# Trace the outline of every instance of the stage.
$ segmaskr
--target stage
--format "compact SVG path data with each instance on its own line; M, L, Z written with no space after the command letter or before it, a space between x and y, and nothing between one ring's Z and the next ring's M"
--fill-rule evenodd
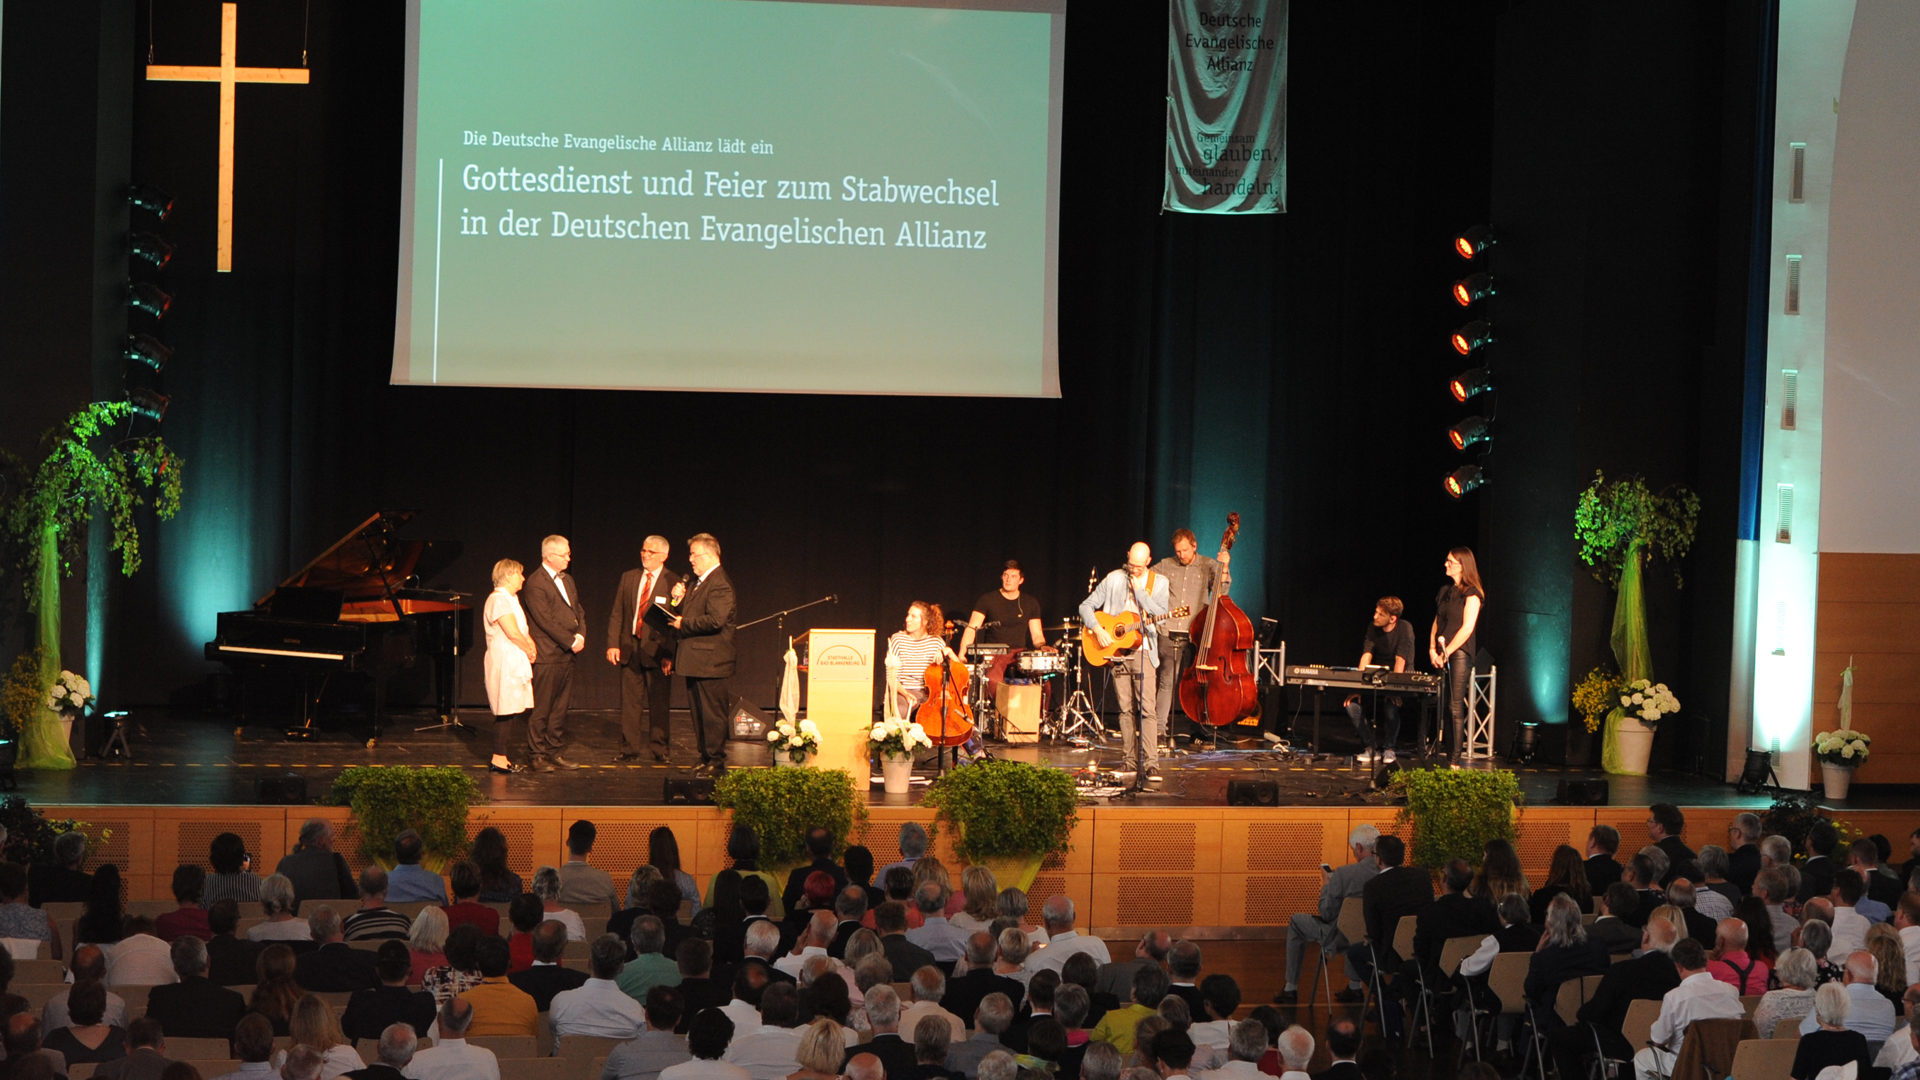
M568 754L587 769L503 777L486 771L491 732L412 731L433 718L398 713L377 748L366 747L364 728L328 727L311 741L289 742L276 724L235 729L229 716L157 710L138 710L129 719L133 763L86 761L68 773L22 772L19 793L54 818L72 817L111 834L95 859L122 866L132 899L165 899L172 869L182 861L204 862L209 841L222 830L240 833L259 868L270 869L292 846L302 822L315 815L336 821L350 864L362 865L350 810L314 805L341 769L360 764L439 765L469 769L486 800L470 812L470 832L491 824L505 832L517 872L562 861L565 829L575 818L592 818L601 830L593 861L621 881L645 858L647 833L663 823L675 829L687 870L701 879L725 867L726 815L710 806L663 804L666 780L691 775L687 768L616 764L617 716L604 712L573 712ZM1298 764L1268 752L1202 752L1169 758L1157 794L1083 801L1068 853L1046 860L1029 891L1038 898L1061 893L1075 898L1086 924L1113 938L1158 924L1204 939L1280 938L1291 913L1312 907L1320 885L1319 863L1347 861L1345 838L1362 821L1408 836L1393 806L1367 790L1370 773L1343 759ZM1589 771L1521 766L1516 770L1525 794L1516 844L1528 874L1541 878L1557 844L1581 846L1595 822L1616 826L1630 845L1645 835L1645 805L1666 800L1686 808L1689 844L1724 843L1726 822L1744 809L1764 809L1766 796L1739 796L1732 785L1676 774L1610 779L1609 806L1569 807L1552 803L1559 780L1599 778ZM899 824L934 820L915 794L888 797L873 785L863 840L881 866L896 859ZM1920 821L1920 800L1885 796L1847 804L1835 814L1864 833L1884 833L1899 844ZM1071 769L1117 766L1120 751L1027 746L995 748L1003 756ZM1280 804L1269 807L1227 806L1226 785L1234 779L1275 781ZM307 802L278 806L260 801L258 781L286 776L306 781ZM736 743L730 749L737 768L767 764L766 748ZM957 866L946 836L939 837L934 852ZM692 762L692 747L680 745L677 760Z

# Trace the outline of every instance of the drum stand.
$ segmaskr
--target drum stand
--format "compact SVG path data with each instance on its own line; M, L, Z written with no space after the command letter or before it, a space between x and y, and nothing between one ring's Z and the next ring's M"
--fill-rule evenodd
M1066 739L1077 749L1091 750L1095 737L1105 739L1099 715L1085 689L1085 668L1078 645L1069 639L1060 646L1070 668L1069 677L1074 688L1072 693L1059 709L1052 723L1051 738Z

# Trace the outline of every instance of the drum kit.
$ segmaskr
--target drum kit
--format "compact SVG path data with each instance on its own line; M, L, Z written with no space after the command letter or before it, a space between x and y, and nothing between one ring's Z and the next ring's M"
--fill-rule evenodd
M1041 693L1038 736L1048 740L1069 742L1079 748L1089 748L1102 729L1084 685L1091 674L1083 662L1077 622L1044 627L1046 633L1059 635L1050 646L1019 649L1002 644L977 642L967 650L965 661L969 674L969 702L980 727L988 738L1006 742L1011 734L1009 720L999 709L1000 686L1037 685Z

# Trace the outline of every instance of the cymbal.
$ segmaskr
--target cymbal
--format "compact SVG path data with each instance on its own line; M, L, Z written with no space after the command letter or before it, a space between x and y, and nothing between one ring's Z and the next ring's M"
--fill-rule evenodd
M1042 627L1043 632L1052 632L1074 630L1079 629L1079 624L1074 622L1064 622L1059 624Z

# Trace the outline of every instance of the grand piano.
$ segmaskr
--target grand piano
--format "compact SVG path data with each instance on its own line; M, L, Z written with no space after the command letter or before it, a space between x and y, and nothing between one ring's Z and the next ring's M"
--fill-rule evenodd
M362 675L371 683L372 747L381 735L389 681L424 660L431 664L433 701L444 724L456 720L457 663L471 632L471 609L454 594L420 587L450 566L462 550L457 542L410 540L398 535L414 511L382 511L367 519L256 603L254 609L218 613L216 638L204 646L206 658L228 665L240 685L242 720L249 689L269 691L298 686L301 724L286 731L289 738L310 738L319 702L336 676Z

